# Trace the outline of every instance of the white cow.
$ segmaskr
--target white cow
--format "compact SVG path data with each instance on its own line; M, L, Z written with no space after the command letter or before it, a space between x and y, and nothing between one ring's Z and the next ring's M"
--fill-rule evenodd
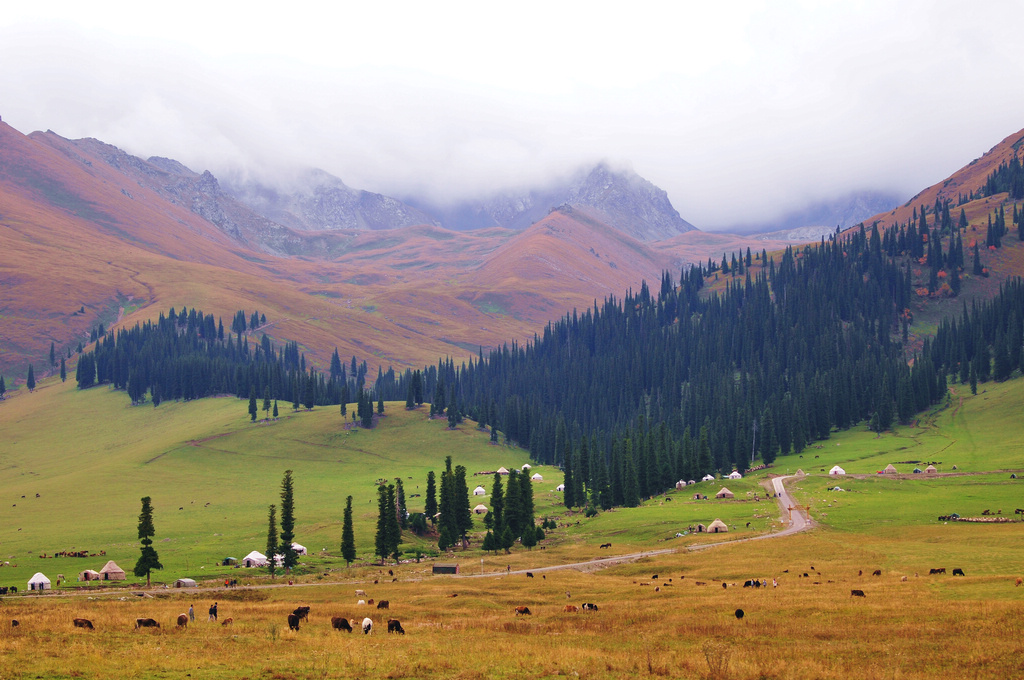
M369 634L372 629L373 623L371 619L367 617L363 619L362 625L362 629L365 634Z

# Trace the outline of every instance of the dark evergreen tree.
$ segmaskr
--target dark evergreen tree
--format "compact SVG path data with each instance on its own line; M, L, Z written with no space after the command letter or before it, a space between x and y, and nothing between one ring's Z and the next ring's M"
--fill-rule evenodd
M267 564L267 569L272 578L275 576L276 566L276 555L278 551L278 538L276 518L276 505L272 503L269 507L268 520L268 528L266 548Z
M158 553L152 546L155 529L153 519L153 509L151 503L151 498L149 496L141 498L142 508L139 516L138 535L141 545L140 556L132 572L138 577L146 576L148 588L151 584L150 578L152 570L158 570L164 567L159 561Z
M353 510L352 506L353 498L351 495L347 497L343 520L341 548L341 553L346 562L346 566L349 568L356 557L356 551L353 524Z
M298 562L298 556L293 546L295 538L294 531L295 522L294 513L294 488L291 470L286 470L281 485L281 502L280 537L281 543L279 552L283 557L283 566L288 573Z
M491 507L490 514L493 518L494 527L499 534L505 524L504 509L505 504L504 493L501 476L498 472L494 473L491 495Z
M34 374L34 369L32 364L29 364L27 373L26 384L27 388L31 391L35 389L36 385L36 380Z
M438 512L438 505L436 491L436 480L434 471L429 471L427 476L426 489L425 509L424 511L427 517L432 524L436 523L436 516Z
M402 529L408 528L408 515L404 487L401 478L396 478L395 484L396 504L397 517L399 525Z
M67 374L65 359L64 357L61 357L60 366L60 378L62 383L66 382Z
M395 515L393 504L389 504L387 487L381 483L378 487L378 514L375 537L375 554L380 558L382 566L391 553L390 521Z
M55 345L52 340L49 353L50 366L53 367L56 365L56 358Z
M258 411L257 406L255 387L251 387L250 389L248 407L248 412L253 423L256 420Z

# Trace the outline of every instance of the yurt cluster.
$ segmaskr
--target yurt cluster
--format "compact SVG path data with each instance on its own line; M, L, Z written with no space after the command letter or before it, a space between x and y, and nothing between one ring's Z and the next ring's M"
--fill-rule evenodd
M478 485L472 492L473 497L483 497L488 495L488 492L483 485ZM482 503L478 503L473 509L473 513L479 515L484 515L489 512L489 508ZM531 481L536 482L543 482L543 476L539 473L535 473L530 476ZM500 467L495 472L501 475L506 476L510 474L509 470L504 467ZM532 466L528 464L524 464L521 469L524 474L528 474ZM564 485L560 484L556 487L556 491L564 491ZM493 472L475 473L478 475L493 475Z
M109 560L101 570L97 571L90 569L84 570L78 574L77 581L122 581L126 580L126 573L113 560ZM28 582L28 589L34 591L51 590L51 580L41 572L37 572Z

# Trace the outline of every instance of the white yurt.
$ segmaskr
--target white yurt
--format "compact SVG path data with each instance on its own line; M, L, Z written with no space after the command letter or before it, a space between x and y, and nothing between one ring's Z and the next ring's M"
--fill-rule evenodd
M51 581L43 574L40 572L34 575L28 582L28 590L47 590L51 589Z
M732 471L728 476L729 479L740 479L742 478L742 474L737 471Z
M728 528L726 524L717 518L707 527L706 532L709 533L724 533L728 532Z
M486 495L486 491L483 486L478 486L474 489L473 494L475 496L482 496Z
M197 583L194 579L188 578L178 578L174 583L174 588L193 588L197 587Z
M689 485L693 485L696 484L696 481L694 480L690 480L686 483Z
M524 471L530 470L532 467L532 466L528 464L524 464L521 469Z
M88 569L83 571L78 574L78 581L87 581L102 580L101 574L94 570Z
M565 485L563 484L559 484L556 488L555 490L560 492L564 492L565 488Z
M836 465L829 470L829 475L844 475L846 474L845 470L838 465Z
M476 514L485 514L488 512L488 508L484 504L479 504L472 510Z
M538 473L534 473L536 474L532 475L531 480L535 482L543 481L543 477Z
M925 468L924 472L927 474L937 474L937 467L936 469L934 465L929 465Z
M687 484L687 482L683 480L679 480L675 485L675 489L679 490L683 489Z
M267 566L267 560L266 556L259 552L254 550L244 557L242 561L242 565L248 568Z
M307 555L307 548L297 543L293 542L292 545L292 549L296 554L301 555Z
M507 475L509 474L509 470L504 467L500 467L497 471L498 474L503 475Z
M714 496L719 499L728 498L733 498L736 496L728 488L724 487Z
M107 563L100 571L103 580L126 580L126 573L112 560L107 562Z
M703 477L701 481L712 481L715 479L713 475L709 474L708 474Z

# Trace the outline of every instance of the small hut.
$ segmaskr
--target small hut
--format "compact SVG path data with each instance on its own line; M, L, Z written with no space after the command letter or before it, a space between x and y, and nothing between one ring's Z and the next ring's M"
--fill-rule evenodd
M897 470L890 462L883 471L883 474L898 474Z
M524 464L521 469L524 471L527 471L531 469L533 467L532 466L528 464Z
M674 487L678 490L682 490L687 484L687 482L683 480L679 480Z
M696 528L696 532L698 533L702 533L706 531L706 527L702 524L698 524Z
M500 467L497 471L498 474L503 475L507 475L509 474L509 470L504 467Z
M727 525L719 519L717 517L707 528L707 533L727 533L728 529Z
M475 496L482 496L486 495L486 491L483 486L478 486L474 489L473 494Z
M564 492L565 488L565 485L563 484L559 484L556 488L555 490L559 492Z
M706 474L702 479L701 481L712 481L716 478L714 476L710 474Z
M459 574L459 563L435 563L432 567L432 573L436 575L441 574Z
M838 465L834 465L829 471L829 475L845 475L846 471Z
M254 550L244 557L242 561L242 566L249 568L262 567L267 565L267 557L258 551Z
M532 481L537 482L543 481L543 477L538 473L535 473L531 478Z
M238 561L237 558L228 556L230 557L225 557L222 561L222 566L232 566L237 565Z
M307 555L307 548L297 543L293 542L292 544L292 550L298 555Z
M806 474L805 473L802 469L798 469L795 474L795 476L803 476Z
M928 465L925 469L925 474L937 474L937 467L936 469L934 465Z
M190 578L178 578L174 583L174 588L193 588L197 587L197 582Z
M484 504L479 504L473 508L474 514L485 514L488 512L488 508Z
M728 476L729 479L740 479L742 478L742 474L737 471L732 471Z
M77 580L80 581L93 581L102 580L101 574L94 570L88 569L79 573Z
M725 487L721 487L723 488L714 496L718 499L722 499L735 498L734 493Z
M689 485L693 485L697 483L693 480L689 480L687 484Z
M103 580L126 580L126 573L112 560L107 562L107 563L100 571Z
M28 582L28 590L47 590L51 589L51 582L45 575L38 571Z

